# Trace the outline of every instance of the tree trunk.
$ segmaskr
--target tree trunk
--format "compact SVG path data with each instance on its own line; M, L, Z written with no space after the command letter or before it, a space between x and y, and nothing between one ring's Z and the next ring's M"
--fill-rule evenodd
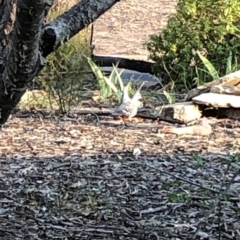
M29 0L17 0L16 19L13 29L6 37L6 45L4 50L3 67L3 71L0 77L0 108L1 112L0 121L1 125L6 122L9 116L20 100L22 95L25 94L27 83L36 76L40 61L39 47L41 28L43 24L45 7L47 0L37 0L33 1ZM5 11L6 18L9 13Z
M43 28L44 21L49 9L55 0L2 0L0 3L0 126L5 123L25 92L28 84L39 72L45 64L45 57L58 48L62 44L90 24L101 15L120 0L83 0L61 15ZM16 8L16 21L14 22L14 11Z

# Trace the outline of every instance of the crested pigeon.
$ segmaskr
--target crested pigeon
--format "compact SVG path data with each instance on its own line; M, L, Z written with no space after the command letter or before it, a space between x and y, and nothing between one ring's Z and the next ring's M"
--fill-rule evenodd
M140 90L145 83L144 81L136 92L132 99L129 97L128 92L126 87L124 87L122 95L122 98L121 103L118 107L113 110L112 115L117 116L126 116L129 118L130 122L131 120L137 113L140 106L140 101L139 101L142 97L140 93Z

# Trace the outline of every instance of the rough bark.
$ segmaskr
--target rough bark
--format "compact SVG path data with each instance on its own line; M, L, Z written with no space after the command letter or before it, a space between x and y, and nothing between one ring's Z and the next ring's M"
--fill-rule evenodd
M57 18L42 30L45 17L54 0L37 0L33 1L29 0L0 0L0 13L5 13L0 18L0 53L3 59L0 58L0 126L5 123L25 92L28 84L38 73L41 69L44 62L44 58L60 46L64 42L72 37L91 23L120 0L83 0ZM12 31L6 35L6 27L11 25L11 14L14 1L17 1L16 20Z
M17 0L16 20L12 32L8 35L6 48L3 63L4 70L0 77L0 123L1 125L6 122L9 116L20 100L26 89L27 83L35 77L41 61L40 60L39 47L41 28L43 24L45 11L46 6L53 4L53 0L37 0L33 1L29 0ZM4 14L8 14L5 11Z
M16 1L17 0L11 0L13 1L7 0L3 0L1 1L0 2L0 73L3 73L4 69L3 64L3 60L5 56L7 53L6 49L8 41L8 36L12 30L15 19Z
M0 43L2 46L2 40L5 40L7 34L8 35L10 31L10 30L12 27L14 21L14 13L15 3L16 1L14 0L10 1L6 0L2 0L1 2L0 0L0 37L1 43ZM13 14L11 14L12 12Z
M82 30L90 24L115 4L121 0L83 0L58 17L53 21L50 24L46 25L43 31L42 38L43 42L42 47L43 56L45 57L56 49L64 42L65 42Z

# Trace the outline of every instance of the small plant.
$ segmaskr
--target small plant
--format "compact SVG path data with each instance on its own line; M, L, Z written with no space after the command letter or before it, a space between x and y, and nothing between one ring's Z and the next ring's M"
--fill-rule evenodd
M91 59L92 58L87 57L87 60L92 70L98 81L100 90L101 97L104 99L108 99L109 98L113 95L115 95L119 104L121 102L122 94L122 93L124 86L123 82L121 78L121 75L123 71L122 69L119 74L117 67L113 65L113 69L109 77L104 76L103 72L101 70ZM131 83L130 81L127 85L128 89Z
M39 76L39 80L43 88L48 94L51 107L53 107L53 103L56 102L59 109L62 113L68 112L72 107L76 107L80 104L81 100L81 94L83 90L83 81L87 71L88 66L85 60L84 56L90 54L90 50L83 40L84 40L84 36L80 35L66 43L49 56L47 65L44 68Z
M30 109L32 108L37 109L49 109L50 105L49 100L49 98L46 92L42 90L27 90L23 96L22 96L21 100L18 105L20 107Z
M205 57L204 57L198 50L197 53L202 62L207 70L208 71L206 71L203 69L201 70L206 72L212 77L213 81L214 80L219 78L220 76L217 70L209 60ZM230 51L229 55L226 61L226 71L225 73L226 75L238 70L238 62L236 58L234 63L233 64L232 52Z
M189 195L185 192L183 191L179 193L170 193L168 196L168 201L171 202L181 202L190 200Z
M195 160L195 164L194 168L197 169L202 168L204 164L204 163L203 159L201 155L196 155L193 160Z
M90 56L91 52L91 49L87 41L88 37L88 28L75 35L72 39L62 45L47 58L47 63L39 75L35 80L42 90L45 91L48 99L47 103L48 107L56 109L57 108L63 113L68 112L72 107L76 107L80 104L81 100L82 92L85 90L83 86L83 82L86 78L89 67L85 60L85 56ZM61 5L56 4L51 8L46 20L46 24L61 14L66 10L66 4Z
M163 93L166 98L168 102L168 104L172 104L176 102L176 100L174 92L175 86L174 82L169 83L167 86L166 85L163 89ZM167 89L168 88L171 90L167 91Z

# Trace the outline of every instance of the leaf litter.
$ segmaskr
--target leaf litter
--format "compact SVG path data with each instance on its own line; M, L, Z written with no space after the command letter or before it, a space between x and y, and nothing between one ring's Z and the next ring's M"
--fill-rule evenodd
M185 136L165 135L161 138L151 135L151 129L141 129L125 127L113 127L99 124L97 121L87 122L84 115L73 118L46 118L42 116L35 117L30 114L21 118L15 115L9 120L0 133L1 140L0 149L0 216L1 220L0 235L2 239L138 239L217 239L231 239L240 237L239 213L240 205L240 196L238 141L240 126L239 122L233 121L234 129L228 129L221 121L213 125L214 133L209 136Z

